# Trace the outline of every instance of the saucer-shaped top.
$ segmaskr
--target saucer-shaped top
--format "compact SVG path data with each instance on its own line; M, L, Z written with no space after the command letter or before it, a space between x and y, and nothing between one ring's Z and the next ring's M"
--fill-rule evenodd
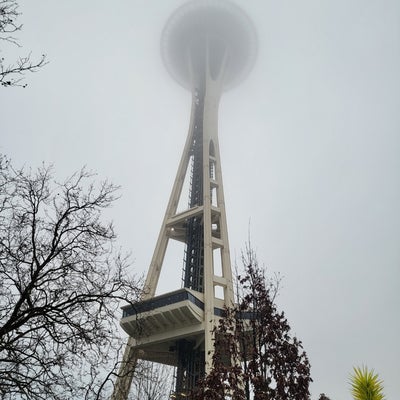
M178 82L186 88L191 89L198 74L190 72L190 64L198 73L206 64L212 75L218 76L223 64L224 55L226 52L226 60L223 75L223 89L231 88L244 79L253 66L255 61L257 50L257 37L255 29L250 19L238 6L227 0L192 0L176 10L168 20L163 32L161 40L161 50L163 59L167 69ZM206 54L206 47L208 51L208 58Z

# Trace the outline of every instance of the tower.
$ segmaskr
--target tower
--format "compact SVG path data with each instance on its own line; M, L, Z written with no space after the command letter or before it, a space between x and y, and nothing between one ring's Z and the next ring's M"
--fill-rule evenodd
M165 26L161 42L162 56L167 69L176 80L192 93L192 106L189 130L177 173L145 283L145 289L142 301L123 308L122 328L130 335L120 373L113 396L115 400L127 399L135 360L139 358L170 365L176 366L176 397L182 397L193 389L197 381L210 369L213 351L212 330L216 319L223 315L224 305L229 306L234 303L232 277L218 137L218 106L223 91L236 85L250 70L256 57L256 35L252 23L243 11L227 0L193 0L177 9ZM185 243L184 266L182 288L156 297L155 294L169 240L177 240ZM189 200L187 209L178 213L178 206L187 173L190 175ZM216 298L216 287L221 288L222 298ZM216 270L217 259L219 259L221 268Z

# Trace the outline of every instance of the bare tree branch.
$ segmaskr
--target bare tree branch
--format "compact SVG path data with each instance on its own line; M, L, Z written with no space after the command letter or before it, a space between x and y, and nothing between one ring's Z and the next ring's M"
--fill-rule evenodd
M121 301L136 302L140 294L140 286L137 280L127 274L129 266L128 258L115 249L115 232L112 224L102 221L101 212L110 206L116 198L117 187L106 181L97 186L91 181L94 176L85 170L80 171L62 183L52 181L52 169L44 166L35 171L15 170L5 157L0 156L0 397L6 400L17 399L30 399L103 398L118 370L118 352L122 344L118 332L119 305Z
M169 366L150 362L149 361L139 360L135 370L131 391L128 398L131 400L137 399L144 400L170 400L170 393L173 382L173 368Z
M4 56L0 58L0 85L4 87L17 86L26 87L26 84L22 83L24 74L27 72L35 72L42 67L47 64L46 57L44 54L36 61L32 61L30 52L27 56L19 57L14 63L6 63ZM0 0L0 42L6 43L20 47L18 40L14 35L14 34L22 29L22 24L17 23L17 19L20 14L18 11L18 4L16 0Z

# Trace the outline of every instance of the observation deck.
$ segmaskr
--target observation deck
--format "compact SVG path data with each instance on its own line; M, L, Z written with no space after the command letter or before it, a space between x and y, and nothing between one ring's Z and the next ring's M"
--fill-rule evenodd
M194 343L199 347L203 346L204 334L204 309L203 294L187 288L183 288L178 290L157 296L122 308L123 316L120 323L125 332L135 339L135 348L143 351L140 358L151 361L176 366L177 362L176 341L180 339L185 339ZM224 305L222 299L215 299L217 304L214 308L214 315L221 318L225 315ZM254 312L242 312L239 318L247 320L254 318Z
M171 365L177 365L176 341L180 339L185 339L192 342L197 346L204 346L204 301L203 294L187 288L178 290L154 297L122 308L123 316L120 322L122 327L135 341L135 348L143 351L141 358L151 361ZM224 305L220 299L218 306L214 308L214 314L222 317Z

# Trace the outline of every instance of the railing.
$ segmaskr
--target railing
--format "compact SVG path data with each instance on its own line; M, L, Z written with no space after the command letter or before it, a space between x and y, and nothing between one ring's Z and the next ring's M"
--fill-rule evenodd
M123 312L123 318L130 316L139 314L144 312L148 312L154 310L158 308L177 303L187 300L194 304L201 309L204 310L204 303L199 300L195 296L185 289L182 289L177 291L158 296L151 299L136 303L133 305L126 306L122 308Z
M123 313L123 319L130 316L152 311L165 306L188 300L202 310L204 310L204 303L190 292L184 288L173 292L167 293L153 298L136 303L132 305L122 307ZM240 319L244 319L253 320L257 318L255 311L242 311L237 313L237 317ZM214 315L224 318L226 315L226 311L227 310L215 307L214 310Z

